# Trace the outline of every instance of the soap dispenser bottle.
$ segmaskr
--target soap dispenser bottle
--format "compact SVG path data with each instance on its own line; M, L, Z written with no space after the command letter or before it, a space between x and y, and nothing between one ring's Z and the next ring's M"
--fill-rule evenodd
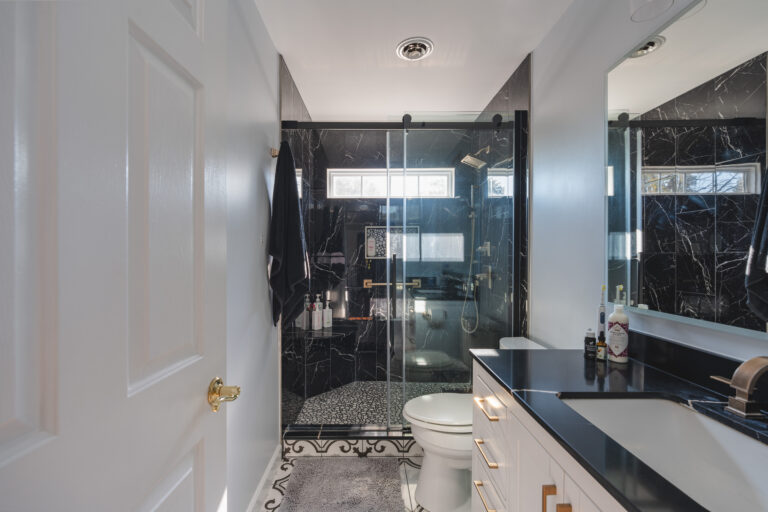
M607 352L608 360L615 363L628 363L629 330L629 319L624 310L624 305L619 302L621 298L619 294L623 286L620 285L617 289L617 294L615 308L613 312L608 318L607 331Z
M296 327L303 330L309 330L310 326L311 303L309 294L305 294L304 305L303 311L301 313L298 317L296 323Z
M313 306L311 316L311 324L312 330L321 330L323 326L323 315L322 311L323 307L320 294L316 294L316 300Z
M328 329L332 327L332 311L330 303L330 293L326 293L326 300L325 307L322 311L323 328Z

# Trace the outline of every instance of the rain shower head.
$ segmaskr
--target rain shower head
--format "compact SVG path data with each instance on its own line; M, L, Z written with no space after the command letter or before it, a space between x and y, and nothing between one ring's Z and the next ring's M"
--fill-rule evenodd
M490 153L490 145L482 148L473 154L468 154L461 159L461 163L468 165L478 170L482 170L488 163L476 157L481 153L485 153L486 155Z
M472 155L468 154L461 159L461 163L468 165L476 169L476 170L480 170L488 164L486 162Z

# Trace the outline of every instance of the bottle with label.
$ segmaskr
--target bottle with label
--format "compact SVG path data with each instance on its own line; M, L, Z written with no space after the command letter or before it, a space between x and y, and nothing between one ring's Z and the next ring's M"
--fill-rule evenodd
M323 327L323 316L322 311L323 307L320 294L317 294L315 303L312 305L311 320L311 326L312 330L321 330Z
M585 358L590 359L596 359L596 350L597 352L595 333L589 328L586 332L584 340L584 354Z
M624 311L624 306L621 304L616 304L614 311L608 318L607 331L607 355L609 361L617 363L628 363L629 325L629 320Z
M303 330L308 330L310 327L310 313L311 305L310 298L309 294L305 294L304 307L303 311L298 317L296 321L296 327Z
M606 341L604 332L598 335L596 346L596 359L601 361L605 361L607 357L607 348Z
M325 308L322 310L323 326L324 329L328 329L332 327L332 310L330 304L330 293L326 293L326 299Z

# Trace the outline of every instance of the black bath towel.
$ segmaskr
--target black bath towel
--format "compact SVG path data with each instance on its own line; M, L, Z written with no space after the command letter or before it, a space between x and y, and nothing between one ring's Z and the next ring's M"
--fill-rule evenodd
M304 305L304 297L309 289L309 268L300 201L298 194L294 159L288 143L284 140L281 144L276 168L269 236L269 254L272 258L269 276L270 287L272 291L273 321L276 325L282 315L284 325L291 322L302 312Z
M763 182L763 188L758 207L746 269L745 283L747 294L747 304L754 314L764 321L768 321L768 178Z

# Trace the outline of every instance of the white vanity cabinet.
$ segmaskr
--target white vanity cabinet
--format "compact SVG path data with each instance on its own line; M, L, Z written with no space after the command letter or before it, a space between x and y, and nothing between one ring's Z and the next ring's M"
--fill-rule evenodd
M478 363L474 362L473 390L475 406L473 421L472 512L604 512L617 512L625 510L580 464L517 403L510 393L501 387Z

